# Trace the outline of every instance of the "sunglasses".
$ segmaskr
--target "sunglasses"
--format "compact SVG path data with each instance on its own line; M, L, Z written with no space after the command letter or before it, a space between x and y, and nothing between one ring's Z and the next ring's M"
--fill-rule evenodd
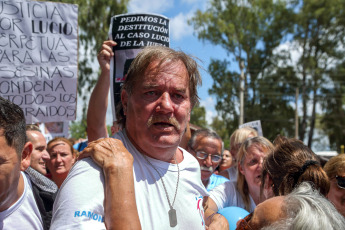
M337 184L339 188L345 189L345 175L344 177L338 176L334 177L336 178Z
M250 221L253 215L253 212L251 213L244 218L239 221L237 225L236 230L252 230L252 229L249 225L249 221Z

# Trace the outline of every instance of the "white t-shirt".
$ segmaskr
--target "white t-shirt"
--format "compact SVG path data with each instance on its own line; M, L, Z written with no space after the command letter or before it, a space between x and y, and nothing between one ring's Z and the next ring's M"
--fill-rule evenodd
M21 172L21 176L23 177L24 181L24 190L21 196L11 207L4 211L0 213L0 228L4 230L43 230L43 224L42 219L33 194L32 187L31 183L28 177L25 173Z
M210 197L216 204L218 208L218 210L220 210L227 207L234 206L239 207L245 209L245 206L242 198L236 187L236 182L234 181L229 181L219 185L210 191ZM250 208L249 212L253 212L256 206L251 196L249 194L250 202Z
M207 196L208 194L201 181L200 167L196 159L186 151L182 149L184 158L182 162L178 164L180 171L180 179L175 203L173 206L177 214L177 225L173 228L170 227L168 214L169 206L160 176L157 173L130 142L124 131L115 134L115 138L122 140L123 144L133 156L134 160L133 170L135 181L135 194L138 211L142 229L205 229L204 218L203 220L204 211L202 206L203 196ZM91 158L87 158L77 162L72 169L60 189L54 204L51 229L105 229L104 220L104 210L103 206L104 198L104 177L101 168L97 166ZM171 204L174 198L178 174L177 165L149 158L148 159L161 174L163 178Z

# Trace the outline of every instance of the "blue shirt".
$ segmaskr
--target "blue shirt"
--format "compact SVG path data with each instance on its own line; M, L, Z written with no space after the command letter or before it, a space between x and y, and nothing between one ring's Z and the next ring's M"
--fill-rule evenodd
M225 183L223 182L229 181L228 179L222 176L214 174L213 173L209 179L209 182L207 186L207 191L213 190L212 189L220 184Z
M88 141L83 141L85 142L81 142L73 145L73 148L80 152L81 151L86 147L87 147L88 143Z

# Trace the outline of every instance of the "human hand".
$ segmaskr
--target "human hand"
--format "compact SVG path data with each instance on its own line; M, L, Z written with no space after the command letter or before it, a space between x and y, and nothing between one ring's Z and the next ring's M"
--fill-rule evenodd
M100 50L97 56L98 61L102 72L108 73L110 70L110 61L114 54L112 50L112 47L117 45L116 41L108 40L106 41L104 41Z
M228 230L229 228L229 224L226 218L222 215L217 213L212 217L211 224L207 227L205 228L208 230Z
M90 142L86 148L79 154L78 160L85 158L90 156L103 170L105 172L108 170L117 170L127 168L132 168L133 164L133 157L128 151L120 140L112 138L102 138L104 139L99 139L95 141Z

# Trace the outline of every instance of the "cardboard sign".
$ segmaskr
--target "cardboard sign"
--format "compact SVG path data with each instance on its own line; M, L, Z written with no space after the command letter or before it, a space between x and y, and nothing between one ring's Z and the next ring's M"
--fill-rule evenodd
M113 49L115 55L111 63L111 90L112 108L114 121L116 120L115 107L118 103L121 103L120 96L120 91L130 65L133 60L143 47L148 46L165 46L169 47L170 42L169 35L169 19L161 15L145 14L123 14L112 17L109 34L109 37L118 44Z
M59 121L74 120L76 116L78 51L78 5L28 0L24 1L0 1L0 96L17 104L23 109L27 123Z
M257 131L259 136L263 136L263 130L262 132L261 121L259 120L255 120L257 121L253 121L246 123L245 123L239 126L239 128L248 127L250 127L256 130Z

